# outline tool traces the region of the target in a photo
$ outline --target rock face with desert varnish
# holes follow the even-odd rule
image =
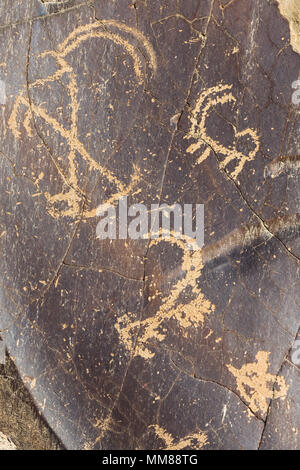
[[[292,103],[292,83],[298,79],[300,67],[294,16],[285,3],[268,0],[175,0],[23,2],[16,0],[0,6],[0,77],[7,96],[0,109],[0,163],[1,335],[36,406],[67,449],[300,449],[299,368],[290,360],[300,326],[299,229],[299,106]],[[191,251],[179,240],[132,240],[98,241],[96,208],[103,203],[115,203],[120,196],[128,196],[129,203],[196,203],[205,205],[205,245],[202,250]]]

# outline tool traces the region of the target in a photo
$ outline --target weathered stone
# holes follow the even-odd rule
[[[1,106],[0,163],[1,334],[23,380],[43,416],[67,449],[221,449],[300,448],[300,416],[298,394],[299,370],[290,357],[300,325],[299,229],[299,104],[293,102],[294,84],[299,77],[300,59],[294,34],[296,19],[286,3],[268,0],[209,0],[159,1],[100,0],[85,2],[29,2],[22,20],[20,2],[15,0],[11,13],[0,9],[0,78],[5,85],[6,96]],[[97,206],[118,200],[120,196],[128,196],[128,203],[205,204],[205,244],[202,250],[191,251],[179,240],[103,240],[96,238]]]

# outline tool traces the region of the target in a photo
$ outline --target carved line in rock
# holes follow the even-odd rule
[[[256,131],[250,128],[245,129],[239,132],[234,128],[235,140],[231,147],[226,147],[208,134],[207,127],[207,120],[217,105],[233,104],[237,102],[231,91],[233,85],[223,84],[221,83],[213,87],[209,88],[201,93],[192,112],[190,117],[191,127],[189,132],[184,139],[195,139],[196,143],[191,144],[187,149],[187,153],[193,154],[200,149],[204,149],[202,153],[197,159],[196,164],[200,164],[208,158],[212,149],[219,155],[223,155],[224,159],[220,164],[220,168],[226,168],[231,162],[236,161],[235,168],[231,173],[231,177],[236,180],[243,169],[246,163],[253,160],[257,154],[260,146],[259,137]],[[250,151],[248,155],[238,151],[236,147],[236,140],[243,137],[248,137],[252,142],[254,148]]]
[[[204,295],[199,287],[197,282],[200,277],[203,266],[203,256],[207,258],[206,249],[192,252],[186,248],[185,241],[173,239],[163,241],[179,246],[183,252],[183,260],[181,268],[185,273],[184,278],[175,283],[169,295],[162,299],[162,305],[154,316],[141,321],[132,321],[130,312],[119,318],[115,326],[122,342],[128,351],[133,351],[133,338],[137,332],[141,331],[133,355],[149,359],[155,355],[147,345],[152,340],[163,342],[167,334],[163,324],[174,317],[181,327],[186,337],[188,327],[198,327],[203,324],[207,315],[214,311],[215,307]],[[219,154],[225,157],[220,166],[224,168],[231,162],[237,160],[236,169],[231,173],[232,178],[236,179],[245,166],[246,162],[254,159],[259,149],[260,144],[257,132],[250,128],[239,132],[235,131],[235,138],[248,136],[253,140],[254,149],[247,155],[237,151],[235,145],[231,148],[227,148],[217,141],[209,136],[207,132],[207,118],[217,105],[223,105],[227,103],[235,103],[236,99],[231,92],[232,85],[225,85],[221,83],[204,91],[200,96],[190,118],[191,124],[190,132],[184,137],[197,139],[196,143],[189,146],[186,152],[193,153],[205,145],[208,145],[196,163],[201,163],[209,156],[212,147]],[[178,299],[186,289],[192,289],[193,299],[184,304]],[[150,246],[162,242],[153,239]],[[158,291],[154,297],[160,296]]]
[[[70,216],[76,218],[80,217],[83,193],[79,185],[77,158],[78,154],[88,165],[90,171],[95,170],[104,177],[116,188],[116,192],[105,202],[110,205],[122,196],[129,195],[139,181],[139,169],[133,165],[133,173],[127,186],[118,179],[113,172],[97,162],[84,146],[78,137],[78,118],[79,106],[77,97],[78,89],[75,71],[67,60],[67,56],[79,47],[81,43],[89,39],[106,39],[123,48],[132,59],[134,72],[139,86],[145,81],[145,73],[143,69],[143,63],[138,51],[130,42],[119,34],[111,32],[106,27],[111,27],[131,36],[138,41],[145,51],[149,66],[155,74],[157,67],[156,55],[152,46],[143,34],[137,30],[122,23],[112,20],[102,20],[102,21],[78,27],[59,45],[57,51],[53,50],[42,52],[39,57],[51,56],[55,59],[58,69],[53,75],[43,79],[38,79],[29,85],[29,90],[56,81],[64,75],[68,78],[67,89],[71,103],[71,126],[69,130],[59,123],[55,117],[49,115],[47,109],[33,103],[21,92],[17,97],[8,124],[10,129],[16,138],[20,138],[18,117],[21,107],[25,107],[24,128],[30,138],[33,134],[31,123],[35,116],[40,118],[55,132],[65,139],[69,148],[69,153],[67,157],[69,165],[68,174],[66,176],[57,161],[56,166],[68,190],[52,195],[46,191],[44,195],[48,203],[48,211],[51,216],[57,218]],[[96,216],[96,208],[82,213],[85,219]],[[62,202],[66,204],[67,209],[60,209],[55,205]],[[35,183],[40,191],[40,180],[45,175],[41,174]]]
[[[235,378],[238,391],[243,399],[249,404],[249,406],[253,413],[257,413],[259,411],[266,413],[268,409],[268,400],[280,398],[284,399],[287,394],[289,386],[287,385],[283,376],[277,376],[268,372],[270,352],[264,351],[259,351],[256,355],[256,362],[244,364],[239,370],[230,364],[226,365],[227,368]],[[274,385],[278,390],[273,391]]]
[[[201,431],[188,435],[181,439],[177,440],[169,433],[164,429],[158,425],[154,425],[153,427],[158,438],[163,441],[164,445],[160,450],[181,450],[188,449],[193,450],[193,449],[197,450],[201,449],[208,444],[207,434]]]
[[[187,338],[187,329],[191,327],[198,327],[203,324],[206,317],[215,310],[215,306],[204,295],[198,285],[198,279],[200,278],[203,267],[202,252],[201,250],[192,251],[187,248],[187,244],[190,240],[171,238],[169,239],[155,239],[151,241],[150,247],[162,243],[168,243],[180,248],[183,254],[181,269],[184,274],[183,278],[178,280],[173,286],[169,295],[163,297],[161,306],[154,316],[141,321],[132,321],[131,313],[126,314],[119,318],[115,325],[121,341],[128,351],[132,351],[133,347],[133,339],[138,331],[140,331],[137,343],[134,349],[134,355],[144,358],[145,360],[150,359],[155,355],[147,343],[152,340],[161,342],[166,338],[167,332],[167,328],[164,322],[175,319],[182,329],[183,335]],[[185,291],[192,299],[183,304],[179,299]],[[159,296],[160,292],[156,291],[155,295],[151,300]]]

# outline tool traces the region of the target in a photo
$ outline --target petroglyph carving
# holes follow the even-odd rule
[[[236,180],[247,162],[253,160],[257,154],[259,149],[259,138],[256,131],[250,128],[238,132],[235,128],[235,141],[229,148],[207,134],[207,119],[214,110],[216,106],[230,103],[234,104],[237,101],[231,91],[232,85],[219,84],[219,85],[209,88],[200,94],[195,106],[190,117],[191,127],[189,132],[184,138],[189,139],[194,138],[197,142],[192,144],[186,149],[188,153],[193,154],[200,149],[203,151],[197,160],[197,164],[200,164],[207,159],[213,150],[219,156],[224,157],[219,166],[224,170],[232,161],[236,162],[235,170],[229,172],[232,178]],[[246,138],[247,142],[251,142],[252,148],[248,155],[237,150],[237,140],[241,138]]]
[[[186,240],[179,240],[175,238],[170,238],[167,242],[179,247],[182,251],[183,255],[183,259],[181,269],[185,275],[175,283],[171,289],[170,294],[162,299],[161,306],[155,315],[142,321],[132,321],[130,313],[123,316],[118,320],[115,326],[124,345],[128,350],[132,351],[134,345],[133,339],[137,332],[140,332],[137,343],[134,349],[134,355],[148,359],[154,356],[154,354],[146,343],[154,339],[161,342],[166,338],[166,322],[175,318],[182,329],[182,334],[187,336],[187,328],[192,327],[199,327],[204,323],[205,317],[214,311],[215,307],[204,295],[199,287],[197,282],[200,277],[203,266],[202,255],[201,250],[192,251],[187,248]],[[181,297],[187,291],[191,299],[185,303],[182,302]],[[152,240],[150,246],[163,242],[158,240]],[[158,291],[155,296],[160,296]]]
[[[102,21],[78,27],[54,50],[45,51],[40,54],[41,58],[49,56],[55,60],[58,70],[52,75],[42,79],[38,79],[29,85],[28,92],[35,87],[42,87],[63,77],[68,80],[66,86],[71,104],[71,128],[66,128],[54,117],[50,115],[43,105],[38,105],[31,101],[25,93],[20,93],[17,97],[9,121],[9,127],[16,138],[20,138],[20,125],[18,117],[21,110],[25,110],[23,125],[28,137],[33,136],[33,127],[34,117],[39,117],[49,126],[50,130],[61,136],[66,142],[69,149],[68,158],[68,174],[65,175],[58,161],[54,160],[56,167],[65,184],[66,190],[58,194],[52,195],[46,191],[44,195],[48,203],[48,211],[54,217],[64,217],[68,216],[76,218],[81,214],[84,195],[80,185],[78,170],[78,158],[83,159],[88,165],[89,170],[99,172],[115,188],[115,192],[106,203],[111,204],[121,196],[129,194],[139,181],[139,170],[134,165],[130,183],[126,185],[120,181],[114,173],[96,161],[88,151],[78,137],[79,104],[77,99],[78,91],[76,72],[68,61],[69,54],[74,51],[85,41],[89,39],[102,39],[107,40],[124,49],[131,59],[135,76],[138,84],[142,84],[146,78],[143,61],[144,57],[138,49],[142,49],[150,67],[155,74],[157,66],[155,53],[149,41],[138,30],[113,20],[102,20]],[[83,212],[83,217],[87,218],[96,216],[96,209]],[[139,48],[134,46],[130,41],[122,36],[119,32],[129,37],[138,43]],[[110,27],[119,31],[118,33],[109,31]],[[40,191],[39,179],[35,182]],[[63,202],[66,208],[60,207]]]
[[[268,400],[275,398],[285,398],[288,390],[284,377],[275,375],[268,373],[270,352],[260,351],[256,355],[256,362],[243,365],[240,370],[230,365],[226,366],[236,379],[237,388],[242,397],[249,405],[249,406],[254,413],[261,412],[266,413],[268,408]],[[276,389],[273,391],[274,384]]]
[[[189,435],[183,438],[176,441],[172,435],[158,425],[154,425],[153,427],[158,438],[164,442],[164,447],[160,450],[182,450],[187,448],[190,449],[200,449],[204,447],[208,442],[206,433],[200,431]]]

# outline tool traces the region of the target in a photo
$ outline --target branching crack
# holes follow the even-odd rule
[[[71,264],[64,261],[61,263],[68,268],[72,268],[76,270],[81,270],[81,269],[99,272],[99,273],[104,272],[111,273],[127,280],[139,282],[143,282],[143,278],[136,278],[128,276],[125,275],[113,269],[105,267],[90,266],[86,265]]]
[[[232,176],[224,169],[221,167],[219,158],[218,153],[214,148],[214,147],[204,140],[201,140],[211,149],[214,154],[216,158],[219,169],[234,185],[236,189],[240,195],[242,199],[250,211],[255,217],[259,222],[271,238],[273,238],[277,240],[288,254],[291,257],[298,263],[300,262],[300,258],[296,254],[291,251],[285,243],[279,236],[274,233],[270,231],[270,227],[268,226],[266,221],[262,219],[258,213],[252,206],[244,195],[243,192]]]
[[[212,379],[207,379],[202,377],[196,376],[198,375],[194,373],[190,375],[187,371],[182,369],[170,358],[170,360],[174,366],[175,367],[183,373],[196,380],[206,383],[208,383],[216,385],[225,389],[238,398],[247,408],[251,413],[254,417],[260,421],[265,422],[265,421],[252,410],[248,403],[246,403],[239,394],[224,384]]]
[[[300,333],[300,326],[299,328],[293,342],[291,346],[286,353],[278,371],[275,378],[272,391],[272,397],[269,403],[266,416],[264,427],[262,431],[261,437],[259,442],[258,449],[258,451],[261,447],[265,433],[268,421],[270,415],[271,409],[272,404],[275,398],[275,394],[276,390],[275,389],[277,381],[278,378],[282,371],[284,365],[293,349],[294,344],[298,337]]]

